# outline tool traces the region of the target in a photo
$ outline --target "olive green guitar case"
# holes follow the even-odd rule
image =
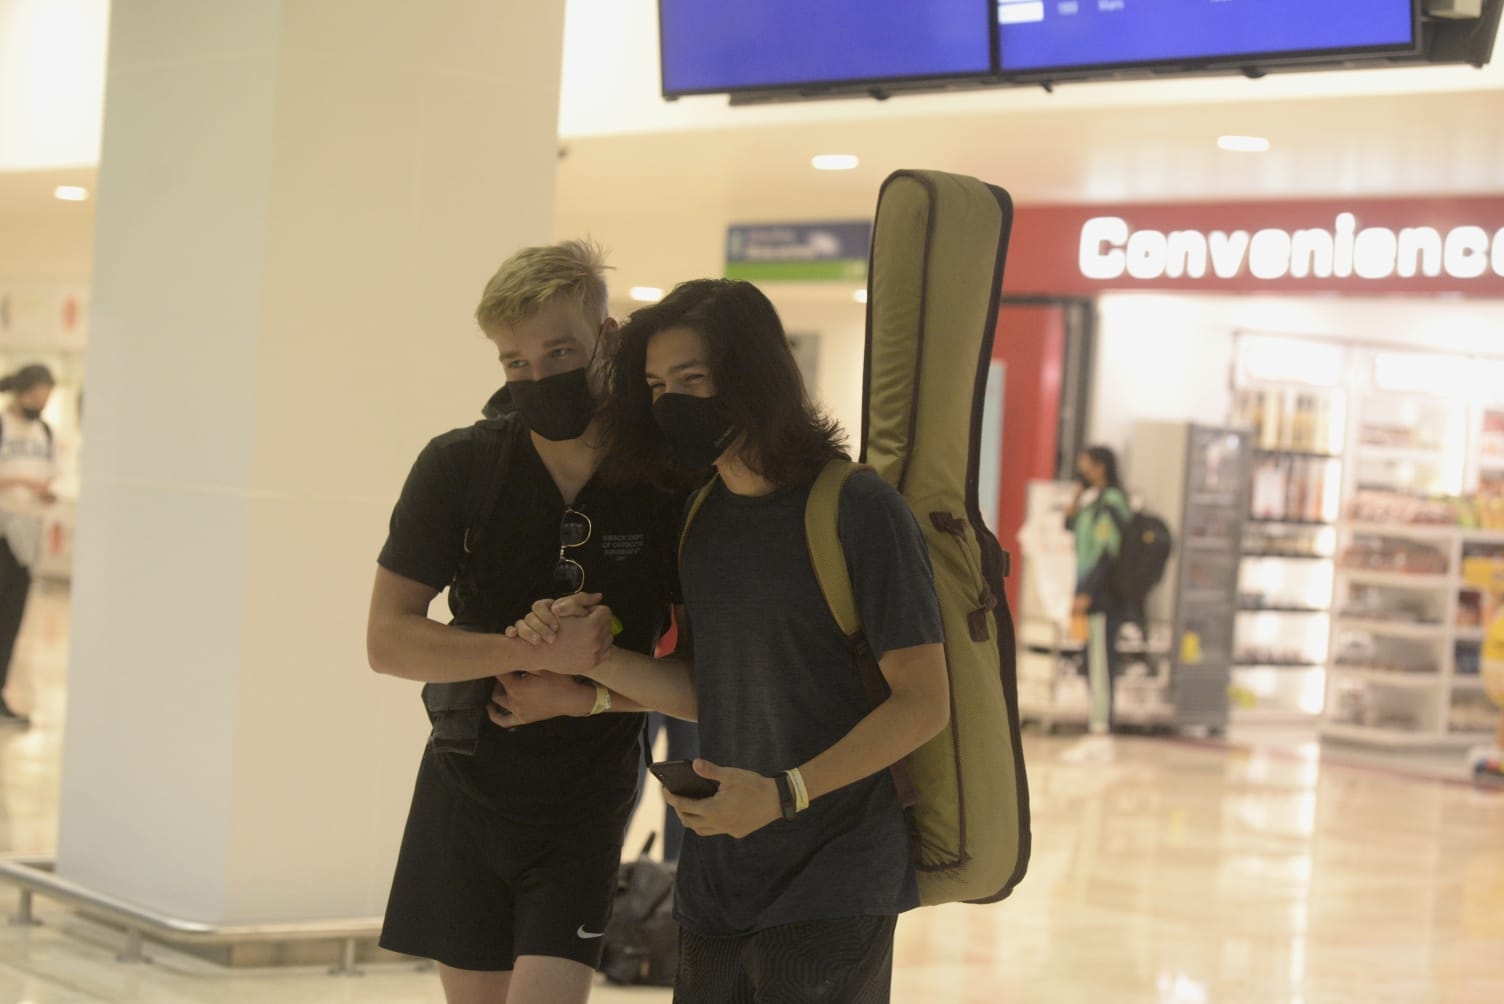
[[[978,501],[981,425],[1012,217],[1012,200],[1004,190],[967,177],[929,171],[900,171],[887,178],[879,194],[869,276],[862,461],[900,491],[914,512],[928,541],[945,628],[952,711],[947,730],[906,759],[913,801],[910,811],[922,903],[992,902],[1006,897],[1025,873],[1030,851],[1029,803],[1018,716],[1015,636],[1003,586],[1010,559],[981,518]],[[832,468],[820,479],[807,509],[807,535],[826,597],[843,630],[857,640],[861,631],[835,526],[839,484],[851,471]]]

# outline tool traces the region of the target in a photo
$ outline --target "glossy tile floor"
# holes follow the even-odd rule
[[[949,907],[910,914],[898,926],[895,1002],[1062,1002],[1068,1004],[1247,1002],[1405,1002],[1504,1002],[1504,795],[1469,789],[1452,759],[1403,764],[1338,750],[1327,754],[1299,734],[1240,736],[1236,748],[1161,739],[1117,739],[1100,748],[1078,739],[1030,736],[1028,751],[1035,810],[1033,865],[1013,899],[993,907]],[[43,928],[0,927],[0,1004],[139,1002],[155,1004],[303,1004],[307,1002],[441,1002],[436,976],[405,966],[370,967],[360,979],[330,978],[322,969],[227,971],[159,947],[150,965],[124,966],[113,961],[120,939],[58,908],[41,905]],[[0,732],[0,852],[53,852],[67,628],[67,595],[53,589],[36,596],[18,654],[16,703],[36,710],[37,725],[28,733]],[[668,991],[600,987],[596,1002],[667,1002]],[[11,893],[0,888],[0,910],[13,912]]]

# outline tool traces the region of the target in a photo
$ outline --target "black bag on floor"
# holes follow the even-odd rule
[[[656,838],[650,835],[637,860],[621,863],[612,915],[606,927],[600,970],[612,984],[670,986],[674,984],[678,960],[679,930],[673,917],[674,865],[661,863],[648,857]]]

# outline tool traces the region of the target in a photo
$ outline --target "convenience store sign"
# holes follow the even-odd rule
[[[1168,289],[1237,292],[1457,293],[1466,296],[1504,297],[1504,197],[1471,197],[1452,199],[1373,199],[1075,207],[1020,207],[1017,211],[1003,290],[1010,294],[1076,294],[1125,289]]]
[[[1220,231],[1133,229],[1125,218],[1113,216],[1092,217],[1082,226],[1079,253],[1080,272],[1088,279],[1111,280],[1127,277],[1150,280],[1166,277],[1206,278],[1210,273],[1227,280],[1246,273],[1259,280],[1296,278],[1380,280],[1421,276],[1471,280],[1490,274],[1504,278],[1504,227],[1494,232],[1475,225],[1457,226],[1444,233],[1433,226],[1410,226],[1397,230],[1380,226],[1361,227],[1355,213],[1339,213],[1330,228],[1276,229]]]

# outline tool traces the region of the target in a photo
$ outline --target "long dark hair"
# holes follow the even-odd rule
[[[33,364],[24,367],[13,374],[0,378],[0,393],[23,394],[38,386],[55,387],[55,381],[49,368],[41,364]]]
[[[1116,454],[1111,448],[1101,445],[1095,445],[1087,448],[1083,451],[1084,455],[1103,468],[1106,480],[1105,488],[1113,488],[1122,489]]]
[[[651,414],[652,397],[644,376],[647,345],[653,335],[673,327],[690,327],[703,337],[717,398],[741,438],[743,460],[753,471],[781,488],[811,479],[828,460],[844,455],[844,434],[838,425],[815,406],[807,391],[776,310],[764,294],[749,282],[723,279],[701,279],[682,283],[660,302],[636,311],[620,332],[608,362],[609,397],[603,415],[603,425],[613,460],[646,471],[663,470],[667,462],[667,448]]]

